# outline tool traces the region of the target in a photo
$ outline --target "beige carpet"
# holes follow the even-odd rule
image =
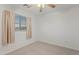
[[[70,49],[65,48],[54,45],[49,44],[41,42],[37,42],[33,43],[29,45],[24,47],[12,52],[7,54],[8,55],[75,55],[79,54],[79,51],[77,51]]]

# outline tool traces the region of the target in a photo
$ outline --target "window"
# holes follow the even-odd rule
[[[26,30],[26,18],[27,17],[23,16],[16,14],[15,19],[15,30],[17,31],[21,31]]]

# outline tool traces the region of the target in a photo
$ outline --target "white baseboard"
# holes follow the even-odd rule
[[[74,48],[66,46],[61,44],[57,44],[56,42],[53,42],[49,40],[40,40],[38,41],[42,42],[54,45],[62,47],[73,50],[78,51],[79,51],[79,49]]]
[[[7,46],[0,48],[0,55],[4,55],[11,52],[20,48],[28,45],[33,43],[37,41],[38,40],[34,40],[31,39],[27,40],[21,43],[15,44],[11,44]]]
[[[35,40],[29,39],[31,40],[27,40],[21,43],[9,45],[4,47],[0,48],[0,55],[4,55],[18,49],[28,45],[33,43],[37,41],[45,42],[46,43],[51,44],[62,47],[74,50],[79,51],[79,50],[74,48],[68,47],[63,45],[57,44],[56,43],[49,40]]]

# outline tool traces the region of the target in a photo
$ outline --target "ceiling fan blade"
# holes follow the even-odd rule
[[[25,7],[29,8],[32,6],[30,4],[25,4],[22,6],[27,6]]]
[[[27,4],[23,4],[23,6],[27,6]]]
[[[57,6],[53,4],[47,4],[49,7],[54,8]]]

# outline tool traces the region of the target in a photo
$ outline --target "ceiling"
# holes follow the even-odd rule
[[[29,8],[23,6],[23,4],[11,4],[13,5],[9,5],[13,8],[13,6],[16,10],[21,8],[22,9],[31,13],[35,15],[48,13],[50,12],[61,11],[66,11],[75,7],[78,7],[79,5],[77,4],[56,4],[56,7],[54,8],[48,7],[46,6],[41,13],[39,10],[39,7],[37,7],[37,4],[33,4],[32,3],[33,7]]]

